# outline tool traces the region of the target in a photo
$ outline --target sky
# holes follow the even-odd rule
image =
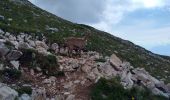
[[[70,21],[77,23],[86,24],[92,26],[96,28],[110,33],[123,39],[131,41],[136,44],[141,46],[155,53],[170,56],[170,0],[28,0],[30,1],[37,6],[54,14]]]

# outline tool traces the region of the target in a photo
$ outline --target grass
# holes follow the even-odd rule
[[[91,99],[94,100],[167,100],[167,99],[161,96],[153,95],[149,90],[145,89],[144,89],[137,87],[127,90],[124,89],[122,85],[121,85],[117,79],[105,80],[107,79],[100,79],[94,86],[91,93]],[[132,99],[133,98],[135,99]]]
[[[111,35],[105,32],[97,30],[89,26],[81,24],[76,24],[62,19],[56,16],[30,4],[29,6],[27,5],[21,4],[17,4],[9,0],[1,0],[0,3],[0,15],[2,15],[6,18],[4,20],[0,20],[0,28],[13,34],[17,34],[21,32],[23,32],[34,35],[34,36],[39,35],[42,33],[48,38],[48,43],[54,43],[52,42],[62,43],[64,42],[64,38],[72,36],[79,37],[81,37],[83,33],[86,33],[89,29],[91,33],[91,35],[89,39],[88,38],[87,49],[89,50],[96,51],[103,54],[103,55],[110,56],[111,54],[116,52],[116,55],[120,57],[123,60],[125,60],[129,62],[135,67],[141,67],[146,69],[150,74],[159,79],[163,79],[164,78],[166,83],[170,82],[170,73],[162,73],[162,71],[166,71],[164,70],[170,71],[170,57],[166,56],[157,55],[150,52],[128,41],[126,41]],[[57,32],[52,32],[47,30],[46,28],[47,26],[51,27],[56,28],[60,31]],[[14,20],[10,21],[9,22],[8,18],[12,18]],[[27,19],[27,22],[23,21]]]
[[[43,73],[49,76],[55,75],[56,76],[60,76],[64,75],[64,73],[59,71],[58,72],[59,66],[59,65],[55,55],[49,54],[51,55],[44,55],[39,53],[35,50],[31,49],[22,49],[21,52],[22,50],[23,54],[19,60],[21,64],[21,66],[35,69],[36,71],[36,67],[38,67],[42,69]]]

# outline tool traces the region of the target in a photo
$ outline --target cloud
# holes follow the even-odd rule
[[[138,18],[134,19],[132,17],[128,17],[128,14],[133,12],[137,12],[140,10],[149,11],[155,9],[157,13],[157,9],[167,9],[167,10],[169,14],[170,4],[170,0],[28,0],[30,1],[36,5],[54,14],[63,18],[77,23],[81,23],[90,25],[98,29],[105,31],[122,38],[125,39],[129,40],[148,49],[152,50],[152,48],[159,46],[166,45],[170,44],[170,22],[168,26],[162,25],[166,22],[168,21],[163,22],[157,20],[163,18],[164,15],[159,16],[155,15],[152,14],[154,13],[146,13],[151,16],[155,16],[159,18],[158,19],[154,17],[150,17],[150,19],[145,18],[147,16],[146,14],[142,15],[143,18],[139,18],[140,12],[136,13]],[[126,25],[121,21],[126,20],[127,25]],[[156,24],[159,27],[155,27]]]
[[[71,21],[79,23],[95,23],[99,22],[101,17],[100,16],[103,11],[104,11],[105,5],[106,4],[104,0],[49,0],[32,0],[30,1],[42,8],[56,15]]]

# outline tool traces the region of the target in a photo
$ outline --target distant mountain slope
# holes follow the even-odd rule
[[[148,71],[154,76],[159,79],[162,79],[167,81],[165,82],[170,82],[170,57],[158,55],[146,50],[145,49],[130,42],[125,40],[123,40],[108,33],[95,29],[92,27],[86,25],[78,24],[73,23],[65,20],[54,15],[37,7],[26,0],[0,0],[0,28],[4,31],[9,32],[15,34],[22,32],[23,32],[34,35],[41,35],[41,33],[45,34],[48,38],[49,43],[55,42],[60,43],[62,43],[65,36],[66,37],[73,36],[80,37],[89,30],[91,33],[91,35],[88,42],[87,49],[97,51],[105,55],[109,55],[109,57],[112,53],[116,53],[123,60],[129,61],[135,67],[143,67]]]

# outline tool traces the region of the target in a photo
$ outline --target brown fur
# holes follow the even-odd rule
[[[81,51],[81,50],[85,49],[86,43],[87,43],[87,39],[89,35],[89,34],[81,38],[73,37],[69,37],[65,39],[65,44],[68,48],[68,53],[69,55],[72,54],[73,50],[76,50],[79,54]]]

